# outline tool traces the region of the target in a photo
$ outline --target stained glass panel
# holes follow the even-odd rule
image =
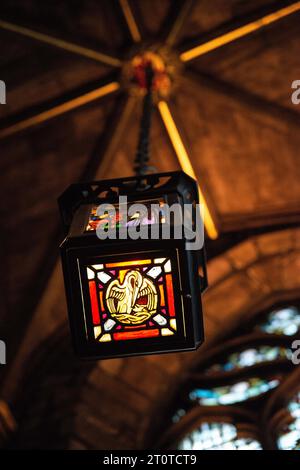
[[[97,212],[98,206],[92,207],[87,225],[85,231],[89,232],[94,231],[100,226],[105,230],[117,228],[118,229],[133,226],[158,224],[159,223],[165,223],[164,210],[165,202],[161,199],[157,200],[147,201],[142,201],[138,204],[143,204],[144,210],[139,209],[131,215],[127,215],[131,204],[113,204],[112,207],[115,210],[107,211],[102,215],[98,215]]]
[[[100,342],[106,342],[172,336],[177,333],[177,322],[174,298],[172,259],[168,258],[149,258],[137,260],[131,260],[119,262],[109,262],[101,264],[92,264],[86,267],[87,276],[89,287],[90,306],[93,323],[94,339]]]

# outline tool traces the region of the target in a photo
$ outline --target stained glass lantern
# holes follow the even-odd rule
[[[198,192],[196,182],[183,172],[164,173],[72,185],[58,198],[66,237],[61,246],[61,253],[70,323],[75,351],[82,357],[96,359],[143,354],[195,350],[203,341],[201,294],[207,284],[203,243],[198,237],[202,227],[197,226]],[[174,207],[182,210],[183,217],[176,217],[181,210],[171,212]]]

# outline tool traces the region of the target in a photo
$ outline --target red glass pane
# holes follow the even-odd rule
[[[166,282],[167,292],[169,311],[169,315],[172,317],[176,316],[175,315],[174,296],[173,291],[173,287],[172,278],[171,274],[167,274],[166,277]]]
[[[157,329],[154,329],[150,330],[144,330],[134,331],[122,332],[113,334],[113,338],[116,340],[123,340],[134,339],[150,337],[155,337],[159,336],[159,330]]]
[[[96,283],[93,281],[89,281],[89,287],[91,306],[93,320],[93,324],[97,326],[100,322],[99,310],[98,305],[97,294],[96,287]]]

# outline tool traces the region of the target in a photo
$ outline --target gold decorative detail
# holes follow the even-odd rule
[[[109,284],[106,293],[106,304],[111,316],[121,323],[128,325],[137,325],[143,323],[156,313],[157,309],[158,297],[157,290],[153,282],[136,270],[131,270],[125,274],[124,282],[122,284],[116,279]]]
[[[122,84],[135,96],[144,96],[146,89],[146,67],[150,64],[154,73],[152,84],[153,99],[155,103],[160,99],[167,99],[178,83],[178,77],[182,68],[182,63],[179,59],[179,55],[166,46],[157,44],[147,48],[133,51],[133,55],[124,64],[122,74]]]

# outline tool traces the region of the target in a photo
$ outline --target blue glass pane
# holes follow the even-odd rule
[[[206,369],[204,373],[208,374],[212,372],[228,372],[236,369],[240,369],[252,366],[256,364],[267,362],[271,362],[280,359],[291,359],[292,354],[291,350],[281,346],[273,346],[268,345],[264,346],[259,346],[256,348],[249,348],[242,351],[237,352],[230,354],[224,363],[215,364]]]
[[[195,401],[199,404],[204,406],[229,405],[245,401],[251,398],[256,397],[273,389],[279,385],[280,379],[275,377],[271,379],[251,378],[244,381],[241,381],[235,384],[217,387],[209,389],[197,388],[190,392],[189,396],[190,400]]]

